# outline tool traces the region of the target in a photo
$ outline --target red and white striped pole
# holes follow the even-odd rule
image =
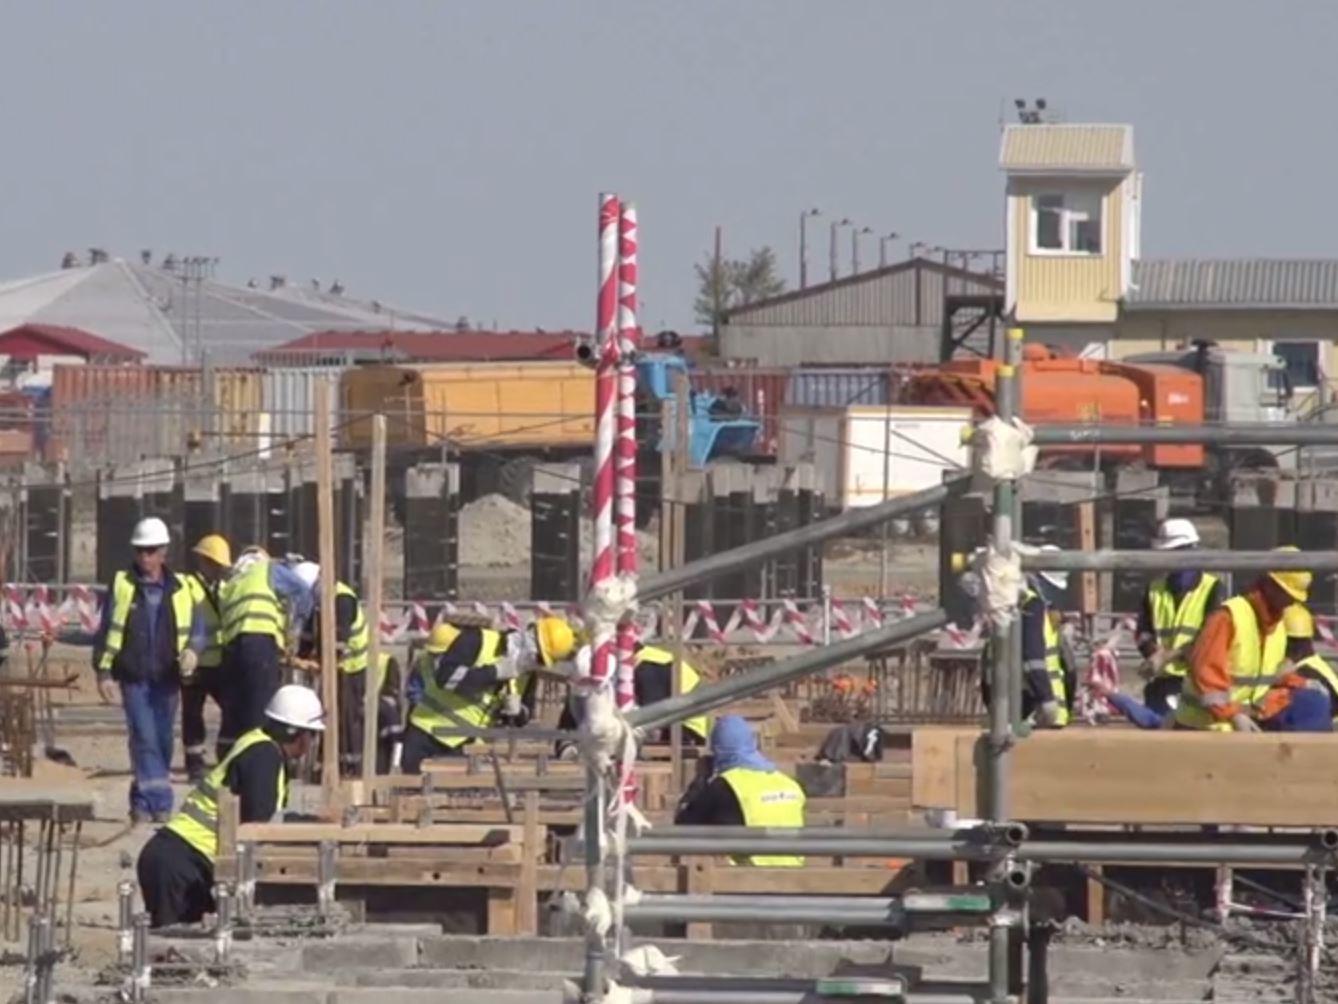
[[[618,574],[635,582],[638,571],[636,524],[636,380],[635,357],[641,346],[637,312],[637,218],[635,206],[631,202],[622,204],[619,226],[618,299],[617,336],[619,357],[617,375],[617,413],[615,455],[615,518]],[[635,621],[630,614],[619,623],[617,635],[618,663],[617,702],[620,709],[634,705],[633,681],[637,635]]]
[[[594,502],[594,553],[589,586],[593,590],[606,586],[617,574],[614,541],[615,446],[618,350],[617,344],[618,266],[618,235],[620,204],[616,195],[606,193],[599,196],[598,283],[596,330],[596,381],[595,396],[596,420]],[[598,681],[608,680],[616,671],[616,652],[612,627],[601,622],[595,625],[592,641],[592,674]]]

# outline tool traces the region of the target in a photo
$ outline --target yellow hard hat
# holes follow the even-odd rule
[[[431,654],[440,654],[448,650],[461,633],[458,627],[448,623],[439,623],[431,629],[425,645],[425,651]]]
[[[1269,571],[1268,576],[1288,595],[1299,603],[1307,602],[1309,589],[1313,580],[1313,576],[1311,572],[1303,570]],[[1274,548],[1278,552],[1299,553],[1299,548],[1290,545]]]
[[[231,550],[228,541],[220,534],[210,534],[201,538],[192,549],[193,553],[206,558],[221,566],[227,567],[232,564]]]
[[[535,624],[535,634],[542,659],[545,665],[550,666],[570,658],[576,647],[576,636],[570,624],[563,618],[552,616],[538,618]]]
[[[1283,622],[1287,638],[1308,640],[1314,638],[1314,621],[1311,612],[1303,605],[1298,603],[1288,607],[1283,616]]]

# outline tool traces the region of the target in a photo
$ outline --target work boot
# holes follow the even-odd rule
[[[130,812],[130,818],[132,825],[136,826],[146,824],[152,821],[153,818],[151,814],[145,810],[139,809],[132,809]]]
[[[164,811],[156,811],[151,814],[152,821],[157,824],[161,824],[165,823],[169,820],[171,813]]]
[[[186,754],[185,761],[185,768],[188,780],[193,785],[202,780],[207,772],[203,754]]]

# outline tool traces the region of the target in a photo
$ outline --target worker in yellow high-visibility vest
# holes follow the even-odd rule
[[[1022,716],[1040,727],[1059,728],[1069,724],[1076,680],[1072,667],[1066,662],[1059,625],[1059,607],[1067,591],[1068,573],[1061,571],[1048,570],[1029,576],[1020,609],[1021,618],[1023,673]],[[1044,545],[1041,551],[1059,551],[1056,545]]]
[[[1286,636],[1286,654],[1280,678],[1259,703],[1258,720],[1265,731],[1310,732],[1329,732],[1334,730],[1335,714],[1338,710],[1338,671],[1316,651],[1314,643],[1315,628],[1313,615],[1303,604],[1297,603],[1288,607],[1283,616],[1283,625]]]
[[[213,892],[218,845],[219,794],[226,789],[238,798],[238,818],[241,823],[267,822],[287,806],[289,786],[287,764],[307,754],[315,734],[324,731],[323,709],[315,692],[303,686],[289,685],[280,688],[267,703],[264,724],[241,735],[218,765],[211,770],[187,796],[178,812],[144,845],[136,866],[144,904],[155,928],[194,922],[216,909]]]
[[[209,534],[199,540],[191,551],[195,568],[182,576],[193,596],[198,617],[202,620],[205,642],[194,674],[182,677],[181,720],[186,772],[191,784],[199,781],[205,773],[206,732],[204,714],[206,700],[211,699],[221,709],[220,674],[222,661],[221,610],[218,592],[220,584],[227,576],[232,564],[230,544],[220,534]]]

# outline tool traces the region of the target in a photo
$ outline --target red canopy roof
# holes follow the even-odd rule
[[[144,352],[106,339],[80,328],[38,323],[25,323],[0,333],[0,353],[15,358],[29,360],[41,355],[71,355],[104,362],[139,362],[147,356]]]

